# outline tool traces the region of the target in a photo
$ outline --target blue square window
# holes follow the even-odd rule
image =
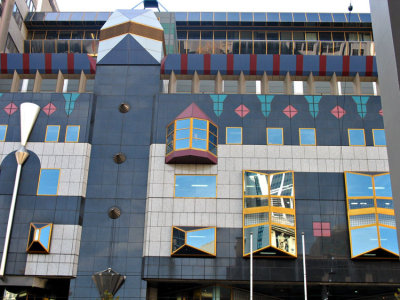
[[[58,190],[58,186],[60,174],[60,170],[58,169],[41,169],[39,177],[39,182],[38,186],[37,195],[44,195],[48,196],[53,195],[57,195]]]
[[[67,127],[65,139],[65,142],[78,142],[79,140],[79,138],[80,126],[76,125],[71,125],[67,126]]]
[[[6,136],[8,125],[0,125],[0,141],[5,141],[6,137]]]
[[[282,145],[284,144],[283,135],[283,128],[267,128],[267,144],[270,145]]]
[[[48,125],[46,131],[45,142],[58,142],[59,137],[60,127],[59,125]]]
[[[316,144],[316,137],[315,128],[301,128],[299,129],[300,141],[300,145],[315,146]]]
[[[386,146],[386,138],[385,134],[384,129],[373,129],[373,132],[374,146]]]
[[[226,130],[226,144],[242,144],[242,128],[240,127],[227,127]]]
[[[364,129],[348,129],[349,142],[349,146],[366,146],[365,139]]]
[[[175,180],[175,194],[174,192],[175,197],[190,198],[216,198],[217,196],[216,183],[217,185],[216,176],[214,175],[176,175]]]

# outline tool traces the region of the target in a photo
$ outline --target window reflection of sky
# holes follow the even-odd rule
[[[189,198],[193,197],[212,198],[216,198],[216,176],[197,176],[177,175],[175,185],[175,197],[185,197]]]

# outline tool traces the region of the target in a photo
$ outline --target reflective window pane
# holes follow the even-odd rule
[[[214,144],[210,143],[209,144],[209,151],[215,155],[217,155],[217,148]]]
[[[48,125],[47,127],[45,139],[45,142],[58,142],[60,127],[61,126],[55,125]]]
[[[215,145],[217,145],[217,137],[215,135],[211,134],[209,134],[209,141]]]
[[[49,247],[50,240],[51,226],[49,226],[51,225],[43,227],[40,231],[40,236],[39,240],[43,246],[45,246],[47,250]]]
[[[180,120],[176,121],[176,129],[190,128],[190,119],[183,119],[185,120]]]
[[[273,225],[271,229],[271,245],[279,249],[289,253],[294,254],[296,253],[296,249],[295,230],[290,228],[287,228],[279,226],[275,226]]]
[[[217,135],[218,134],[217,127],[210,123],[209,124],[209,131],[213,133],[215,135]]]
[[[283,145],[283,128],[267,128],[267,144],[270,145]]]
[[[70,126],[67,126],[66,136],[65,138],[65,142],[78,142],[79,140],[79,136],[80,126],[75,126],[68,125]]]
[[[186,244],[197,249],[210,253],[214,254],[216,253],[215,240],[215,228],[207,228],[209,229],[204,229],[191,231],[187,232],[187,237]]]
[[[346,179],[346,185],[348,197],[372,197],[373,195],[372,182],[372,177],[368,175],[364,175],[351,173],[345,173]]]
[[[293,174],[292,172],[288,172],[286,173],[274,174],[270,175],[270,183],[271,195],[284,196],[294,196],[293,178]]]
[[[376,248],[379,247],[378,237],[377,232],[377,228],[376,226],[372,226],[370,227],[355,229],[351,230],[351,236],[352,256],[356,256]]]
[[[37,194],[40,195],[57,195],[58,186],[60,171],[59,169],[41,169],[39,181]]]
[[[207,150],[207,142],[206,140],[192,139],[192,148],[200,149],[205,150]]]
[[[383,227],[379,227],[380,235],[381,246],[386,249],[396,254],[399,254],[398,243],[397,237],[397,233],[396,229],[389,228]]]
[[[392,197],[391,181],[390,174],[386,174],[384,175],[375,176],[374,178],[375,188],[375,193],[377,197]]]
[[[288,214],[272,212],[271,215],[271,222],[276,223],[283,225],[294,226],[295,224],[294,219],[294,215],[290,214]]]
[[[207,131],[203,130],[195,129],[193,129],[193,135],[192,133],[193,138],[202,139],[207,139]]]
[[[349,202],[349,209],[361,209],[374,207],[374,200],[372,199],[350,199]]]
[[[259,224],[268,222],[268,213],[264,212],[262,213],[246,214],[245,216],[244,225],[246,226]]]
[[[176,138],[177,140],[187,138],[189,138],[190,134],[190,129],[183,129],[181,130],[177,130],[176,133]]]
[[[300,145],[316,145],[316,142],[315,129],[307,128],[303,128],[301,129],[300,130]]]
[[[173,228],[172,248],[172,252],[173,252],[177,250],[185,244],[185,232],[182,231],[176,228]]]
[[[294,204],[293,199],[289,198],[271,198],[271,206],[276,207],[287,208],[292,209],[294,208]]]
[[[393,202],[393,200],[383,199],[377,199],[377,207],[379,208],[394,209]]]
[[[365,141],[364,130],[362,129],[350,129],[348,130],[349,138],[349,145],[352,146],[365,146]]]
[[[248,196],[251,195],[267,195],[269,194],[268,181],[268,176],[264,174],[255,173],[249,172],[245,172],[244,177],[244,183],[245,185],[244,190],[244,194]]]
[[[176,140],[175,145],[175,149],[177,150],[182,149],[189,148],[189,139],[184,139],[180,140]]]
[[[216,198],[216,176],[202,176],[176,175],[175,184],[175,197],[185,197],[190,198],[194,197],[211,198]]]
[[[242,144],[242,128],[227,127],[226,134],[226,144]]]
[[[168,126],[167,131],[167,135],[171,134],[174,130],[174,124],[172,124]]]
[[[396,227],[395,216],[393,215],[378,214],[378,219],[379,224],[381,224],[389,226]]]
[[[374,129],[373,131],[374,145],[377,146],[386,146],[386,140],[385,131],[382,129]]]
[[[267,207],[268,205],[268,198],[245,198],[245,208],[262,207]]]
[[[0,141],[5,141],[6,137],[6,134],[8,126],[6,125],[0,125]]]
[[[356,215],[350,216],[350,227],[356,227],[374,224],[376,224],[376,219],[375,214],[366,214],[364,215]]]
[[[260,226],[252,227],[244,229],[244,253],[249,255],[250,251],[250,235],[252,232],[253,236],[253,252],[266,247],[269,245],[269,225],[262,225]]]

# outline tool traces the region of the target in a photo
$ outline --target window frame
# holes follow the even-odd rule
[[[267,145],[284,145],[284,129],[280,127],[267,127],[266,130],[266,139]],[[269,143],[269,139],[268,135],[269,137],[268,130],[270,129],[280,129],[281,131],[282,142],[281,144]]]
[[[41,223],[31,222],[28,234],[28,241],[27,243],[26,252],[30,254],[50,254],[51,240],[53,229],[53,223]],[[49,238],[48,245],[46,246],[41,243],[40,238],[42,233],[42,229],[49,226],[50,228]],[[33,251],[28,249],[36,242],[39,243],[46,250],[42,251]],[[34,240],[30,241],[30,234],[32,229],[36,232],[35,228],[36,229],[40,231],[39,235],[38,240],[32,239]],[[39,225],[41,224],[46,225],[40,228],[37,228],[36,225]]]
[[[198,257],[216,257],[217,253],[217,228],[216,226],[202,227],[194,227],[190,230],[188,230],[182,229],[186,226],[172,226],[171,229],[171,242],[170,255],[173,256],[177,256]],[[197,248],[188,244],[187,243],[187,234],[190,232],[205,230],[207,230],[208,229],[214,229],[214,253],[211,253]],[[180,247],[174,251],[173,250],[174,229],[178,230],[184,233],[185,235],[185,243]],[[185,247],[186,246],[187,246],[199,251],[204,252],[204,254],[181,254],[177,253],[181,249]]]
[[[79,143],[80,131],[80,125],[67,125],[65,135],[65,143]],[[78,127],[77,140],[75,141],[67,141],[68,133],[68,129],[71,127]]]
[[[373,141],[375,147],[386,147],[387,145],[385,130],[383,129],[372,129]],[[375,132],[379,131],[377,132],[383,132],[383,133],[385,137],[385,145],[377,145],[376,143]]]
[[[1,127],[5,126],[4,138],[3,139],[0,139],[0,142],[5,142],[6,140],[7,133],[8,129],[8,125],[6,124],[0,124],[0,128]],[[1,135],[0,137],[1,138]]]
[[[174,183],[173,198],[183,199],[187,198],[194,199],[214,199],[218,197],[218,178],[217,174],[175,174],[174,177]],[[214,177],[215,179],[215,197],[188,197],[176,196],[176,185],[177,177],[179,176],[188,176],[207,177]]]
[[[243,127],[226,127],[226,137],[225,141],[226,145],[243,145]],[[228,143],[228,133],[229,129],[240,129],[241,135],[241,142],[239,143]]]
[[[39,196],[58,196],[58,192],[60,184],[61,170],[60,168],[41,168],[40,170],[38,183],[36,195]],[[58,170],[58,176],[57,185],[57,189],[55,194],[39,194],[41,180],[42,178],[42,171],[44,170]]]
[[[354,147],[364,147],[366,146],[365,129],[363,128],[348,128],[348,142],[349,146]],[[351,137],[350,132],[353,131],[362,131],[363,133],[364,144],[362,145],[353,145],[351,142]]]
[[[299,142],[300,146],[317,146],[316,129],[317,128],[299,128]],[[303,144],[302,141],[302,137],[301,139],[302,133],[301,135],[302,131],[303,130],[308,130],[312,129],[314,132],[314,144]]]
[[[45,138],[44,142],[47,143],[57,143],[59,140],[60,131],[61,127],[60,125],[47,125],[46,128]],[[54,141],[48,141],[47,138],[48,131],[49,127],[58,127],[57,139]]]

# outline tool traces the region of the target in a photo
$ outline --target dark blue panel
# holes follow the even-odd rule
[[[221,73],[221,75],[226,75],[226,70],[227,68],[226,63],[227,65],[226,55],[211,55],[211,73],[216,75],[219,70]]]
[[[341,13],[334,13],[333,16],[334,22],[339,22],[343,23],[347,22],[347,20],[345,14]]]
[[[71,13],[67,12],[69,13],[65,12],[66,13],[62,12],[64,13],[59,13],[59,16],[57,21],[59,22],[62,21],[69,21],[71,16]]]
[[[202,24],[204,22],[213,22],[213,13],[211,12],[202,12],[201,15],[201,20]]]
[[[67,54],[52,54],[52,70],[55,75],[58,71],[59,70],[67,70]]]
[[[242,70],[244,74],[249,74],[250,72],[250,55],[246,54],[236,55],[235,53],[234,58],[234,67],[233,71],[234,75],[240,75],[240,73]]]
[[[251,22],[252,24],[253,20],[253,14],[251,13],[241,13],[241,22],[243,23],[247,23]]]
[[[197,71],[200,75],[204,73],[204,56],[202,55],[189,54],[188,57],[188,74],[194,74],[195,71]]]
[[[313,72],[314,75],[318,75],[319,71],[319,64],[320,58],[319,56],[311,55],[307,55],[303,56],[303,75],[305,76],[309,75],[310,72]]]
[[[188,14],[187,12],[176,12],[175,15],[176,22],[181,22],[185,23],[187,22]]]
[[[227,18],[228,22],[234,24],[238,24],[240,20],[240,18],[239,13],[228,12],[227,14]]]
[[[192,22],[200,22],[200,13],[198,12],[189,12],[188,15],[188,19],[189,23]]]
[[[296,56],[294,55],[282,55],[280,61],[280,75],[286,75],[287,72],[294,74],[296,71]]]
[[[46,13],[46,15],[45,20],[48,21],[56,21],[59,15],[59,13]]]
[[[30,54],[29,60],[29,64],[30,72],[36,72],[37,69],[40,73],[44,73],[45,71],[45,55],[43,54],[39,54]]]
[[[305,13],[293,13],[293,16],[294,22],[306,22],[306,18]]]
[[[350,72],[350,76],[354,76],[357,72],[361,75],[359,76],[365,76],[366,66],[366,57],[364,56],[351,56],[350,59],[350,66],[349,68]]]
[[[329,22],[327,23],[333,22],[332,18],[332,14],[330,13],[320,13],[319,16],[320,14],[320,18],[321,22]]]
[[[97,13],[95,12],[85,12],[84,17],[84,21],[93,21],[93,22],[95,21],[97,17]]]
[[[320,22],[319,16],[318,13],[306,13],[308,23],[309,22]]]
[[[223,12],[215,12],[214,15],[214,20],[215,24],[217,22],[226,22],[227,18],[227,14]]]
[[[343,57],[341,56],[327,56],[326,70],[327,74],[333,74],[333,72],[336,72],[336,75],[341,75],[342,73]]]
[[[84,13],[80,12],[73,12],[75,13],[71,13],[71,21],[82,21],[83,19]]]
[[[272,75],[273,73],[273,56],[271,55],[257,55],[257,73],[258,75],[262,75],[265,71],[267,74],[268,75]]]
[[[359,14],[359,18],[361,19],[361,22],[369,23],[373,22],[371,20],[371,16],[370,14],[366,14],[362,13],[364,14]]]
[[[280,13],[280,20],[281,22],[285,22],[292,23],[293,21],[293,17],[292,13]]]
[[[8,69],[16,70],[18,72],[16,73],[22,74],[23,72],[23,56],[20,54],[9,54],[7,55]]]
[[[267,13],[267,22],[280,22],[279,13]]]
[[[347,14],[347,17],[350,23],[360,23],[360,21],[359,14]]]
[[[266,13],[260,13],[256,12],[258,13],[254,13],[254,22],[264,22],[265,24],[266,20]]]

